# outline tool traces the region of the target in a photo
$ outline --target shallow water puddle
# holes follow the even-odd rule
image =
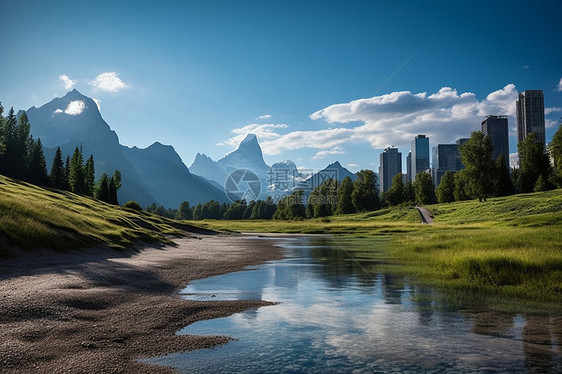
[[[268,263],[248,270],[195,281],[182,291],[183,297],[198,300],[263,300],[279,302],[278,305],[249,310],[229,317],[197,322],[182,329],[178,334],[209,335],[227,335],[236,339],[224,346],[151,359],[144,361],[173,367],[182,373],[283,372],[350,372],[363,373],[378,372],[431,373],[444,372],[467,373],[562,372],[562,319],[555,317],[531,317],[513,316],[486,311],[469,313],[450,310],[438,304],[434,297],[435,291],[408,283],[404,278],[382,273],[364,273],[371,268],[364,262],[358,265],[342,248],[342,243],[326,238],[294,237],[284,241],[285,259]]]

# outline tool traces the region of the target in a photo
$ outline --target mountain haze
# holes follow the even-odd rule
[[[52,161],[56,147],[60,146],[64,156],[71,155],[77,145],[82,147],[85,158],[94,155],[97,180],[104,172],[110,175],[117,169],[121,171],[123,179],[122,187],[119,191],[119,202],[134,200],[145,206],[155,203],[176,209],[184,200],[194,204],[211,200],[226,201],[225,193],[214,186],[189,172],[173,148],[156,143],[144,149],[126,147],[121,145],[117,135],[103,119],[95,102],[74,89],[61,98],[57,98],[38,108],[32,107],[27,112],[31,125],[31,131],[34,138],[41,138],[45,149],[45,154],[48,164]]]

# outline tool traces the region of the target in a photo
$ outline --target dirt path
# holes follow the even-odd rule
[[[416,207],[419,212],[420,216],[422,220],[422,223],[427,224],[433,224],[434,222],[428,209],[427,209],[423,207]]]
[[[207,347],[226,342],[228,337],[177,336],[174,332],[195,321],[229,315],[250,308],[269,304],[261,301],[232,301],[200,302],[183,300],[176,295],[190,280],[239,270],[246,266],[282,257],[280,250],[269,240],[253,240],[246,237],[226,236],[212,236],[177,240],[177,247],[147,248],[133,255],[127,255],[107,249],[101,249],[69,254],[44,252],[18,259],[0,262],[0,373],[172,373],[171,369],[136,363],[134,359],[152,357],[169,353]]]

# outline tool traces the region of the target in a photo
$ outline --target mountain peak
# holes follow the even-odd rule
[[[250,134],[252,133],[248,134],[240,144],[243,145],[241,144],[250,143],[254,143],[252,142],[258,143],[257,138],[258,137],[254,134]]]
[[[328,165],[327,168],[343,168],[339,161],[335,161],[335,162]]]

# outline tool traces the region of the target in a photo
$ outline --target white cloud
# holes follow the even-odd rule
[[[59,78],[64,84],[65,89],[68,91],[69,91],[75,86],[76,82],[72,80],[66,75],[62,74],[64,75],[60,75]]]
[[[248,134],[253,134],[257,136],[260,142],[267,141],[271,141],[282,136],[274,130],[284,129],[289,126],[285,124],[257,124],[253,123],[237,129],[231,131],[236,135],[231,138],[216,145],[227,145],[237,147]],[[265,150],[264,153],[269,154],[265,152]],[[263,143],[262,146],[263,149]]]
[[[562,78],[561,78],[557,86],[557,90],[558,92],[562,92]]]
[[[106,73],[99,74],[94,80],[88,83],[96,89],[112,93],[116,93],[120,91],[129,87],[128,85],[121,80],[116,72],[104,72]]]
[[[63,111],[62,109],[57,109],[52,113],[55,114],[59,114],[64,112],[65,114],[72,115],[77,115],[81,114],[86,107],[84,101],[80,100],[75,100],[77,101],[72,101],[68,104],[67,108]]]
[[[509,161],[510,165],[512,168],[516,168],[518,166],[518,162],[519,158],[518,159],[518,154],[517,152],[515,153],[510,153]]]
[[[502,89],[492,92],[484,99],[478,100],[474,93],[467,92],[459,94],[454,88],[442,87],[438,92],[430,94],[425,92],[415,93],[408,91],[395,92],[370,98],[332,105],[311,114],[310,118],[314,120],[323,120],[332,125],[327,128],[315,130],[285,132],[287,125],[259,124],[252,124],[233,131],[237,135],[234,141],[230,140],[220,144],[235,146],[249,133],[257,134],[265,155],[277,155],[284,151],[308,148],[316,151],[314,158],[318,159],[339,150],[344,151],[341,147],[345,144],[369,143],[374,149],[383,149],[388,146],[409,147],[412,139],[418,134],[428,135],[432,144],[451,143],[457,139],[469,137],[471,132],[480,130],[482,120],[488,115],[493,114],[509,116],[510,129],[515,127],[515,102],[518,96],[518,92],[514,84],[508,84]]]
[[[549,108],[545,108],[545,115],[548,115],[555,112],[559,112],[562,111],[562,108],[558,107],[551,107]]]
[[[359,165],[354,163],[350,163],[345,166],[347,167],[353,168],[355,167],[359,167]]]
[[[101,99],[93,98],[91,99],[95,102],[99,112],[100,110],[101,112]]]
[[[326,156],[333,155],[340,155],[345,154],[345,153],[344,149],[339,146],[337,146],[333,148],[328,150],[322,150],[317,152],[312,156],[312,160],[319,160],[325,158]]]
[[[271,119],[272,116],[270,114],[267,114],[260,116],[256,118],[256,120],[260,120]]]

